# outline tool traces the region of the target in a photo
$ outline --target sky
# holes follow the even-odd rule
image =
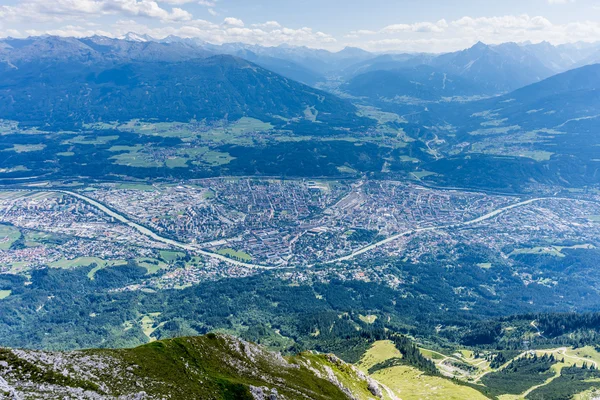
[[[273,46],[284,44],[322,48],[335,51],[350,46],[377,52],[446,52],[466,48],[479,41],[490,44],[506,42],[547,41],[556,44],[571,42],[600,40],[600,0],[457,0],[197,0],[0,0],[0,37],[23,37],[47,34],[53,35],[83,37],[97,35],[120,37],[129,32],[149,35],[158,39],[171,35],[198,39],[217,44],[235,42]]]

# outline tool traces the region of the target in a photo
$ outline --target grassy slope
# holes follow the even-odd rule
[[[375,372],[370,376],[393,391],[395,395],[404,400],[439,399],[460,399],[483,400],[487,398],[477,391],[468,387],[459,385],[445,378],[425,375],[417,369],[410,366],[401,365],[382,369]],[[391,341],[379,341],[374,343],[364,355],[357,366],[367,374],[369,368],[388,359],[396,357],[401,358],[401,354],[395,347]]]
[[[266,351],[262,347],[223,335],[208,335],[203,337],[183,338],[160,341],[132,349],[122,350],[92,350],[68,353],[51,353],[0,349],[0,361],[7,362],[9,368],[0,363],[0,376],[4,377],[13,390],[31,395],[35,398],[61,398],[79,388],[110,396],[134,395],[143,391],[151,398],[220,399],[253,399],[250,386],[262,388],[269,394],[273,388],[287,399],[311,399],[320,400],[349,398],[348,392],[358,399],[372,398],[366,378],[353,367],[340,361],[336,357],[306,353],[285,359],[277,354]]]

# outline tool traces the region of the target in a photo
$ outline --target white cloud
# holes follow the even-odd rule
[[[274,21],[268,21],[264,23],[254,24],[253,23],[252,27],[264,29],[269,30],[280,28],[282,27],[278,22]]]
[[[9,37],[20,38],[26,36],[19,31],[14,29],[8,29],[4,30],[0,30],[0,37]]]
[[[370,30],[358,30],[354,31],[352,31],[348,34],[344,36],[347,38],[357,38],[361,36],[376,35],[378,32]]]
[[[574,0],[547,0],[548,4],[562,4],[573,3],[576,1]]]
[[[158,2],[151,0],[55,0],[51,1],[43,0],[25,0],[14,6],[0,6],[0,17],[12,20],[27,21],[58,21],[76,17],[85,17],[107,15],[124,15],[154,18],[164,21],[187,21],[193,18],[189,12],[179,8],[173,8],[169,11],[159,6]]]
[[[382,29],[380,33],[392,34],[406,32],[434,33],[442,33],[448,26],[446,21],[442,19],[436,23],[425,22],[421,22],[410,24],[396,24],[387,26]]]
[[[467,16],[452,22],[452,25],[456,27],[476,30],[479,32],[497,32],[511,30],[540,30],[553,27],[551,22],[542,16],[530,17],[527,15],[510,16],[492,17],[486,17],[472,18]]]
[[[160,39],[173,35],[185,38],[197,38],[212,43],[219,44],[231,42],[240,42],[250,44],[258,44],[266,46],[275,46],[286,43],[293,45],[321,48],[329,48],[336,44],[336,39],[331,35],[306,27],[295,29],[284,27],[272,20],[258,25],[262,27],[252,26],[251,28],[229,24],[215,24],[206,20],[196,19],[179,24],[165,24],[159,27],[149,26],[133,19],[121,19],[108,26],[103,26],[103,30],[97,30],[89,27],[84,24],[70,25],[58,29],[40,30],[29,30],[18,36],[50,34],[60,36],[86,37],[96,35],[112,37],[120,37],[129,32],[148,35],[155,38]],[[7,36],[4,31],[0,28],[0,35]]]
[[[230,17],[226,18],[225,17],[223,24],[227,26],[238,27],[244,27],[244,22],[241,20],[236,18]]]
[[[439,52],[452,51],[466,48],[479,41],[491,44],[496,44],[506,42],[520,42],[529,41],[536,42],[547,41],[557,44],[579,41],[600,41],[600,21],[581,21],[564,24],[556,24],[542,16],[531,16],[525,14],[485,17],[473,17],[467,16],[451,21],[442,20],[435,22],[420,22],[409,24],[395,24],[387,26],[378,31],[368,30],[355,30],[346,35],[347,45],[362,47],[374,51],[408,51]]]
[[[527,41],[538,42],[544,40],[557,44],[567,42],[600,40],[600,21],[595,20],[556,24],[544,16],[514,15],[479,17],[466,16],[454,20],[422,21],[407,23],[403,21],[376,29],[357,29],[350,31],[338,40],[330,34],[299,26],[291,28],[272,20],[260,23],[256,21],[246,24],[241,19],[230,16],[217,23],[197,18],[182,8],[187,4],[198,4],[205,7],[206,12],[214,16],[218,14],[216,8],[221,2],[214,0],[17,0],[15,5],[0,5],[0,37],[47,33],[63,36],[88,36],[96,34],[118,37],[130,31],[158,38],[175,35],[187,38],[198,38],[212,43],[239,42],[272,46],[284,43],[336,50],[346,46],[354,46],[376,51],[412,51],[435,52],[452,51],[469,47],[477,41],[493,44],[511,41],[520,42]]]
[[[103,36],[111,36],[110,32],[102,30],[90,30],[80,26],[67,25],[59,29],[55,29],[43,31],[39,31],[34,29],[26,30],[26,36],[38,36],[44,34],[57,36],[70,37],[82,38],[83,37],[88,37],[96,35]]]
[[[182,5],[196,2],[196,0],[158,0],[159,3],[163,3],[173,5]]]

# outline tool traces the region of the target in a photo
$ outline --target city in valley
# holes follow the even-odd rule
[[[40,185],[0,191],[0,272],[22,274],[46,267],[65,268],[93,265],[88,275],[92,280],[96,271],[107,267],[134,263],[148,270],[147,280],[119,290],[155,290],[163,288],[183,288],[202,281],[230,277],[242,277],[268,271],[295,282],[310,279],[352,279],[384,282],[393,288],[401,283],[397,277],[386,272],[388,260],[397,259],[417,264],[442,258],[457,265],[461,264],[460,246],[482,249],[478,266],[483,269],[512,264],[518,256],[535,253],[564,258],[564,249],[593,249],[600,245],[600,196],[593,193],[568,192],[536,197],[515,196],[423,187],[417,184],[382,180],[291,180],[232,178],[218,178],[169,184],[102,183],[76,186]],[[519,274],[524,283],[557,284],[551,277]]]

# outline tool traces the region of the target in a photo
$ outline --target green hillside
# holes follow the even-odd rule
[[[364,399],[378,397],[381,390],[378,384],[357,369],[332,356],[305,353],[292,357],[284,358],[261,347],[229,336],[210,334],[204,336],[160,341],[129,350],[92,350],[64,353],[0,349],[0,395],[22,398],[61,398],[196,399],[313,399],[317,400],[336,399]]]

